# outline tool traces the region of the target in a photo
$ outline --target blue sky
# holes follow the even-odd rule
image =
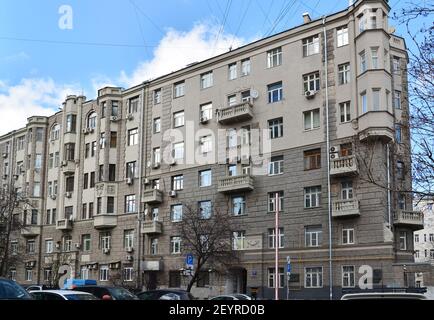
[[[98,87],[109,84],[126,87],[162,73],[169,72],[186,64],[225,51],[231,46],[236,46],[260,37],[302,24],[302,13],[308,11],[313,19],[348,7],[347,0],[201,0],[163,0],[159,1],[137,0],[46,0],[42,1],[26,0],[1,0],[0,27],[0,134],[6,133],[17,125],[24,125],[26,117],[36,113],[49,114],[55,110],[66,94],[84,93],[88,98],[93,98]],[[71,6],[73,13],[73,30],[61,30],[57,24],[61,16],[57,11],[64,4]],[[407,0],[390,0],[391,11],[400,10]],[[287,5],[287,14],[277,21],[279,14]],[[14,121],[5,121],[8,112],[13,112]],[[405,31],[398,28],[397,34],[405,35]],[[224,18],[226,9],[229,14]]]

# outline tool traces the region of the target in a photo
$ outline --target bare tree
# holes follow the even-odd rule
[[[192,287],[200,278],[200,273],[210,267],[216,270],[222,270],[238,260],[236,252],[232,250],[231,237],[235,227],[229,218],[229,214],[213,209],[210,216],[205,216],[201,209],[196,209],[188,204],[184,206],[182,221],[178,224],[177,229],[178,233],[182,239],[182,252],[186,254],[192,254],[194,258],[194,268],[190,275],[190,279],[187,286],[187,291],[190,292]]]

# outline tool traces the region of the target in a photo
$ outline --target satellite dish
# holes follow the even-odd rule
[[[251,97],[255,99],[257,99],[259,96],[259,92],[257,90],[253,89],[251,91]]]

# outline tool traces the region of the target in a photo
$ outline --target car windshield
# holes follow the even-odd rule
[[[0,299],[22,300],[28,300],[32,299],[32,298],[26,290],[14,282],[10,280],[4,280],[0,279]]]
[[[130,292],[128,290],[121,288],[111,288],[110,291],[111,295],[117,300],[137,300],[138,298]]]
[[[67,298],[65,299],[70,300],[100,300],[94,296],[90,294],[69,294],[64,296]]]

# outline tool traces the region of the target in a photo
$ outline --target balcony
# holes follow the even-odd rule
[[[394,225],[397,226],[408,227],[414,230],[420,230],[424,228],[424,217],[422,212],[416,211],[411,211],[403,210],[399,209],[394,215]]]
[[[150,190],[144,190],[143,195],[143,201],[144,203],[153,204],[158,204],[162,202],[163,195],[162,191],[156,189],[152,189]]]
[[[56,224],[56,229],[59,230],[69,231],[72,230],[73,226],[72,220],[66,219],[60,219],[62,220],[58,220]]]
[[[113,228],[117,226],[117,216],[112,214],[102,214],[94,216],[94,228],[96,229],[100,229]]]
[[[31,237],[38,236],[40,233],[40,227],[36,225],[27,225],[29,226],[24,226],[21,230],[21,235],[24,237]]]
[[[357,122],[359,133],[359,137],[360,141],[366,141],[371,138],[380,139],[384,140],[386,142],[392,141],[394,138],[394,118],[392,114],[387,111],[372,111],[364,113],[360,116]]]
[[[65,175],[71,175],[75,174],[76,166],[74,161],[67,160],[63,160],[65,161],[62,161],[62,170]]]
[[[141,262],[141,269],[144,271],[162,271],[163,269],[163,259],[162,261],[159,257],[151,256],[146,256],[144,261]]]
[[[356,217],[360,216],[359,203],[360,202],[356,199],[351,199],[347,200],[339,200],[333,201],[332,206],[332,217],[337,218]]]
[[[239,122],[243,122],[249,120],[253,118],[253,113],[252,106],[251,102],[246,101],[223,109],[220,109],[218,119],[219,123],[224,125]]]
[[[242,176],[224,177],[219,179],[218,184],[218,192],[225,193],[229,193],[246,191],[250,191],[254,190],[254,180],[252,176],[248,175],[240,175]]]
[[[141,233],[144,234],[161,234],[162,232],[162,223],[157,221],[146,221],[142,223]]]
[[[356,174],[358,171],[357,160],[355,156],[347,156],[345,157],[341,157],[337,159],[332,159],[330,165],[330,174],[333,176],[340,176],[345,175]]]

